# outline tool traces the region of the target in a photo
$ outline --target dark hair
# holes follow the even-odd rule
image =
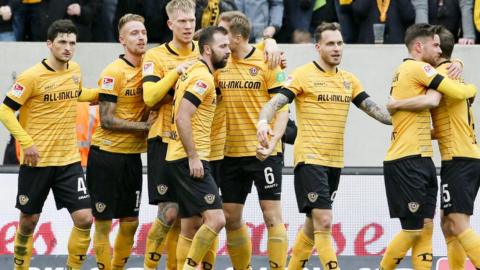
[[[412,26],[408,27],[405,33],[405,39],[404,37],[405,44],[410,51],[410,49],[412,44],[414,40],[418,38],[429,37],[433,37],[435,33],[434,31],[434,27],[432,25],[425,23],[417,23],[419,24],[410,25]]]
[[[317,43],[321,40],[322,36],[322,33],[326,31],[341,31],[341,28],[339,24],[335,22],[322,22],[316,29],[314,34],[315,42],[317,42]]]
[[[217,33],[220,33],[224,35],[228,35],[228,31],[224,28],[219,26],[209,26],[209,27],[202,29],[200,34],[198,43],[199,45],[200,54],[203,54],[205,45],[210,45],[214,40],[213,36]]]
[[[440,40],[440,47],[442,51],[441,57],[443,58],[450,59],[454,48],[455,43],[455,39],[452,33],[445,27],[441,25],[436,25],[435,27],[435,31],[433,32],[439,36]]]
[[[49,27],[47,33],[47,40],[53,41],[59,34],[74,34],[78,37],[78,32],[77,28],[74,23],[70,20],[66,19],[61,19],[63,20],[57,20],[52,23]]]

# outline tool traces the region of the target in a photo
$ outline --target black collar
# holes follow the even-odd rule
[[[442,65],[447,63],[451,63],[451,61],[450,60],[447,60],[443,61],[436,66],[438,67]]]
[[[210,74],[213,74],[208,65],[203,59],[200,59],[200,63],[201,62],[206,66],[209,71]]]
[[[134,65],[125,58],[125,54],[122,54],[118,57],[121,59],[130,66],[135,68],[135,65]]]
[[[48,65],[46,61],[48,59],[43,59],[42,62],[41,62],[46,69],[53,72],[56,72],[53,68]],[[67,61],[67,71],[69,67],[69,64]]]
[[[243,58],[246,59],[252,56],[256,49],[254,46],[252,46],[252,50]]]
[[[325,73],[326,71],[315,61],[313,61],[313,64],[321,71]],[[336,68],[335,71],[335,73],[338,73],[338,68]]]
[[[165,46],[170,53],[174,55],[179,56],[177,52],[170,47],[169,42],[168,42],[164,44],[166,45]],[[192,47],[191,51],[193,52],[195,49],[195,44],[192,40]]]

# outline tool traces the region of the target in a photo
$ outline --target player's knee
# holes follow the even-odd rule
[[[320,230],[330,230],[332,225],[332,217],[331,212],[326,212],[322,210],[318,211],[315,210],[317,209],[313,209],[311,213],[311,217],[313,221],[314,229],[315,231]]]
[[[157,218],[165,224],[169,225],[169,226],[173,225],[177,218],[178,214],[178,204],[169,202],[167,203],[160,203],[158,209]]]
[[[424,225],[424,221],[423,218],[415,218],[409,217],[411,218],[400,218],[401,226],[403,230],[420,230],[422,229]]]
[[[215,231],[218,232],[223,228],[224,228],[226,224],[226,220],[224,215],[222,211],[218,211],[214,210],[213,211],[204,216],[204,224],[205,224]]]
[[[236,230],[243,226],[241,216],[238,215],[227,211],[225,211],[224,214],[225,224],[227,229],[230,230]]]
[[[75,219],[73,221],[75,226],[78,228],[83,229],[90,229],[92,225],[93,221],[93,216],[90,214],[86,213],[75,217]]]
[[[458,218],[458,214],[456,217],[449,217],[449,228],[452,234],[457,236],[463,232],[470,227],[469,222],[462,218]]]
[[[20,232],[25,235],[29,235],[33,233],[39,220],[40,215],[33,215],[23,214],[22,212],[20,219],[19,228],[20,226]]]
[[[263,212],[263,216],[265,223],[267,226],[268,227],[274,226],[283,222],[282,221],[281,213],[275,210],[264,210]]]

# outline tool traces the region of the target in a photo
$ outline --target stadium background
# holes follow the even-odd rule
[[[347,125],[345,139],[345,168],[334,207],[334,231],[336,247],[340,256],[340,264],[343,269],[376,269],[380,257],[369,257],[381,255],[394,233],[400,229],[398,221],[389,219],[381,172],[382,161],[389,143],[391,127],[380,124],[352,106]],[[380,104],[384,104],[388,97],[391,78],[395,68],[407,55],[405,47],[401,45],[346,45],[341,67],[357,75],[368,93]],[[32,269],[62,269],[71,222],[66,211],[57,212],[54,207],[53,197],[49,197],[35,235],[35,250],[38,255],[32,262]],[[0,173],[0,269],[10,269],[14,234],[18,213],[14,206],[17,183],[16,168],[2,167]],[[2,99],[12,82],[12,77],[45,57],[48,52],[44,43],[18,43],[0,43],[2,54],[2,64],[0,68],[0,88]],[[74,60],[81,64],[84,76],[84,86],[94,87],[101,70],[122,52],[122,48],[117,44],[94,44],[85,43],[79,44]],[[255,269],[268,265],[263,255],[266,251],[266,232],[254,190],[247,203],[244,217],[251,229],[254,255],[258,257],[252,262]],[[297,213],[293,184],[292,170],[287,168],[284,175],[283,210],[285,220],[288,226],[290,248],[295,240],[295,235],[303,221],[303,217]],[[462,60],[465,65],[465,80],[480,86],[480,78],[477,66],[480,61],[480,48],[476,46],[457,46],[453,56]],[[313,45],[280,45],[287,55],[288,63],[287,73],[300,65],[317,58]],[[156,208],[147,204],[146,185],[145,176],[144,191],[142,198],[141,224],[137,233],[134,254],[141,256],[144,248],[144,240],[152,219],[156,214]],[[445,256],[446,250],[437,221],[434,236],[434,256]],[[8,136],[7,130],[3,126],[0,130],[0,154],[4,151]],[[134,258],[128,265],[130,270],[141,269],[141,258]],[[286,151],[285,162],[287,167],[292,166],[293,160],[292,150],[289,146]],[[220,256],[217,269],[224,269],[229,262],[227,256]],[[311,256],[309,269],[318,269],[318,258]],[[225,237],[222,233],[219,254],[225,255]],[[472,222],[474,229],[480,229],[480,217],[473,216]],[[474,102],[476,124],[480,118],[478,107]],[[446,262],[439,260],[437,269],[447,270],[442,265]],[[86,269],[93,269],[94,262],[90,259]],[[436,151],[435,162],[439,166],[439,155]],[[408,260],[401,265],[408,266]]]

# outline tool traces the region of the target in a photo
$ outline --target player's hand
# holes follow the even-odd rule
[[[269,157],[273,151],[275,147],[275,144],[271,143],[269,143],[268,147],[258,146],[257,149],[256,154],[256,158],[260,160],[261,161],[263,161]]]
[[[3,21],[8,21],[10,20],[12,16],[12,12],[10,6],[6,5],[7,6],[1,6],[0,9],[0,16],[1,16]]]
[[[67,7],[67,14],[70,16],[80,16],[81,14],[81,6],[79,4],[75,3],[70,5]]]
[[[148,131],[150,128],[154,123],[157,120],[158,116],[158,111],[150,111],[148,118],[146,122],[147,128]]]
[[[447,74],[450,79],[454,79],[454,80],[458,79],[462,76],[463,70],[463,64],[457,61],[453,61],[447,68]]]
[[[275,27],[271,26],[268,26],[264,29],[263,33],[263,37],[269,38],[273,38],[273,35],[274,37],[276,30],[275,31]]]
[[[273,133],[273,132],[266,121],[259,121],[259,123],[257,123],[257,139],[261,147],[267,148],[269,144],[269,135],[270,137]]]
[[[265,60],[268,64],[268,66],[271,70],[281,64],[281,52],[276,42],[272,39],[265,39],[264,42],[265,42],[264,57]]]
[[[197,154],[197,156],[188,158],[190,175],[191,177],[201,179],[204,177],[204,170],[203,165],[200,159]]]
[[[287,60],[285,52],[281,51],[280,54],[280,68],[282,69],[286,69],[287,67]]]
[[[386,105],[387,110],[389,111],[390,115],[392,115],[397,111],[396,104],[396,100],[392,97],[390,96]]]
[[[33,145],[25,149],[24,150],[24,161],[23,163],[28,166],[35,167],[37,164],[40,158],[39,153],[35,145]]]
[[[176,67],[176,70],[179,75],[182,75],[189,67],[193,65],[195,61],[186,61],[188,62],[184,62],[180,64]]]
[[[475,44],[475,40],[473,39],[465,38],[461,38],[458,40],[458,44],[463,45],[473,45]]]

